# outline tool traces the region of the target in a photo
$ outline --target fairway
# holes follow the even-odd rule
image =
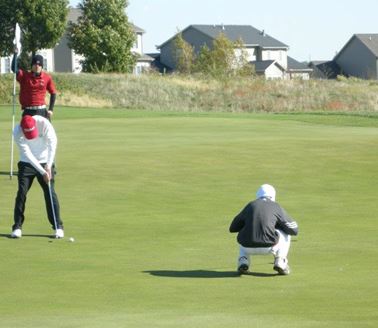
[[[376,117],[246,114],[208,114],[137,112],[122,110],[57,108],[53,122],[58,136],[56,191],[59,196],[66,237],[62,240],[51,239],[52,232],[47,221],[41,189],[35,181],[27,201],[23,238],[16,240],[9,239],[18,177],[9,180],[11,108],[0,106],[0,245],[1,253],[0,276],[1,295],[0,308],[0,327],[134,328],[151,327],[213,328],[288,327],[378,327],[378,260],[377,222],[378,202],[378,125]],[[261,183],[269,183],[277,188],[277,200],[299,223],[299,235],[293,239],[289,256],[292,272],[290,276],[277,276],[273,270],[272,257],[252,257],[252,275],[239,277],[236,273],[237,244],[235,234],[227,233],[231,220],[254,195]],[[19,155],[15,147],[15,164]]]

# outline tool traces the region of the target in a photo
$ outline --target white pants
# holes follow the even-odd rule
[[[240,245],[240,250],[238,260],[238,269],[242,264],[246,264],[249,268],[250,264],[250,255],[266,255],[271,254],[277,259],[282,259],[287,265],[287,259],[288,253],[290,248],[291,236],[280,230],[275,229],[279,236],[279,239],[277,244],[271,247],[261,248],[247,248]]]

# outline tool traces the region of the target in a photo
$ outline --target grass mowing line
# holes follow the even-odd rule
[[[130,118],[175,117],[203,117],[235,119],[239,118],[257,120],[257,119],[280,120],[291,120],[311,123],[314,124],[322,124],[338,126],[343,125],[349,126],[378,127],[378,113],[372,112],[311,112],[307,113],[299,112],[275,113],[236,113],[214,112],[183,112],[179,110],[175,111],[159,111],[135,110],[108,108],[87,108],[61,107],[57,106],[54,120],[88,118]],[[0,117],[5,120],[9,114],[11,118],[11,108],[8,106],[0,106]],[[20,111],[16,111],[16,121],[20,115]]]
[[[27,237],[15,241],[1,236],[0,243],[4,257],[1,267],[3,302],[0,311],[3,326],[24,327],[40,327],[44,323],[56,327],[143,327],[147,324],[156,327],[250,327],[252,323],[259,327],[373,327],[376,323],[377,285],[373,277],[378,265],[373,259],[377,256],[375,232],[377,190],[370,185],[378,175],[376,164],[378,155],[370,150],[376,143],[378,132],[371,128],[338,127],[279,120],[252,120],[206,117],[142,117],[132,123],[126,118],[110,116],[103,120],[71,117],[55,120],[59,136],[59,170],[56,188],[62,204],[62,217],[66,224],[66,236],[75,236],[76,242],[51,241],[44,237]],[[293,243],[290,258],[293,274],[287,277],[272,276],[272,259],[268,257],[255,258],[252,267],[255,275],[240,278],[230,275],[235,270],[236,252],[235,236],[227,232],[230,220],[254,194],[256,186],[262,182],[271,182],[278,190],[277,200],[299,221],[300,234]],[[46,235],[49,231],[39,187],[35,185],[30,192],[24,233]],[[0,231],[9,233],[16,183],[0,175]],[[1,168],[7,165],[6,156],[0,158]],[[7,143],[5,138],[0,138],[1,150]],[[0,121],[1,132],[5,130],[7,123]]]

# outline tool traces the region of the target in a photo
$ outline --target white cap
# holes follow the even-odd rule
[[[268,184],[264,184],[262,185],[261,185],[256,194],[256,197],[259,198],[268,198],[272,200],[273,201],[275,201],[276,193],[275,188],[272,186]]]

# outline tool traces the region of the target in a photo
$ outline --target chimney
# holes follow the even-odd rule
[[[261,32],[261,35],[264,36],[265,36],[265,32],[264,28]]]

